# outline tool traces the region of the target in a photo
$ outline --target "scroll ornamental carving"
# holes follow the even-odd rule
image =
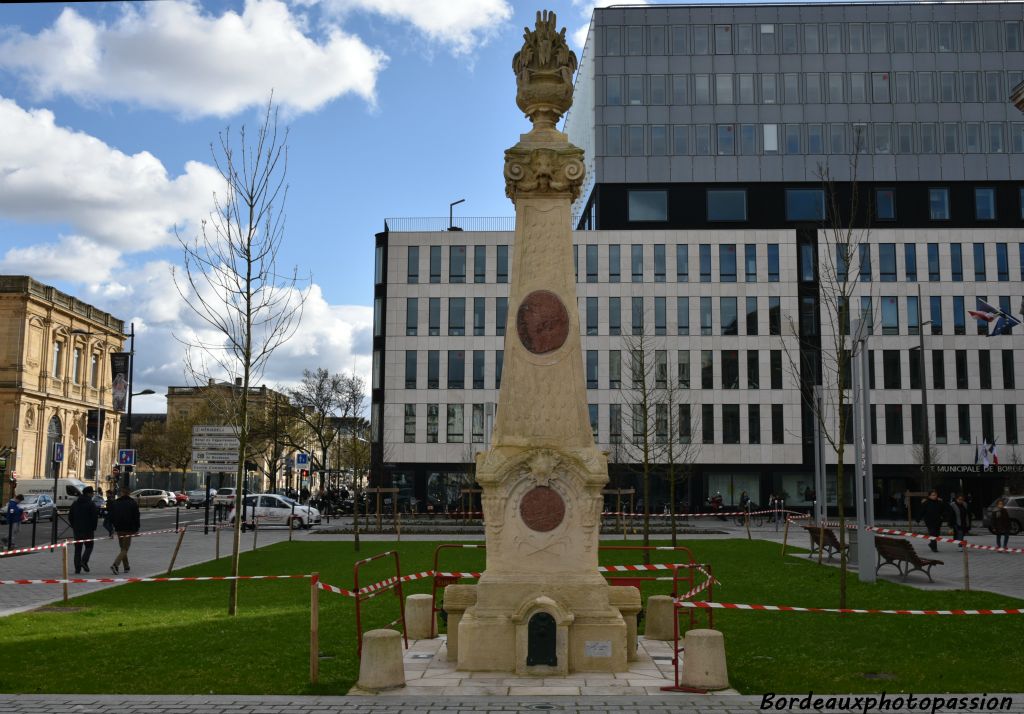
[[[583,161],[583,150],[572,146],[556,149],[546,148],[528,149],[519,146],[506,150],[504,173],[506,181],[506,195],[513,200],[522,195],[537,194],[568,194],[573,201],[579,197],[585,173]]]

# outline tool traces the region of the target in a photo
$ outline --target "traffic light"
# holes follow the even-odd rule
[[[300,477],[303,479],[307,479],[309,475],[309,470],[307,469],[301,469],[300,472]]]

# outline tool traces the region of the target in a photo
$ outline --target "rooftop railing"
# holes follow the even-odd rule
[[[501,216],[499,217],[458,217],[453,220],[450,227],[448,217],[409,217],[387,218],[385,222],[389,232],[438,232],[452,230],[456,231],[489,232],[515,231],[515,216]]]

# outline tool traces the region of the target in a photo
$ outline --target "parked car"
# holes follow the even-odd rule
[[[321,513],[315,508],[304,506],[289,498],[275,494],[256,494],[245,497],[245,521],[244,525],[251,526],[254,518],[259,518],[259,526],[272,525],[288,525],[291,519],[293,528],[308,528],[321,522]],[[235,513],[233,508],[229,514],[229,521],[234,522]]]
[[[151,507],[164,508],[175,504],[176,500],[174,494],[168,491],[156,489],[142,489],[131,493],[131,497],[137,501],[140,507]]]
[[[39,521],[52,521],[56,510],[52,496],[48,494],[30,494],[24,496],[21,506],[23,511],[21,523],[30,522],[35,518]],[[6,514],[0,514],[0,522],[6,524]]]
[[[205,507],[207,500],[207,493],[206,489],[195,489],[187,492],[186,509],[197,508],[201,508]],[[211,488],[210,492],[211,498],[216,492]]]
[[[1011,495],[1007,496],[1003,496],[996,500],[1002,500],[1010,518],[1010,535],[1017,535],[1024,531],[1024,496],[1020,495]],[[992,533],[992,512],[995,506],[995,501],[983,511],[983,525]]]
[[[229,507],[233,507],[236,496],[236,488],[218,488],[213,498],[213,504],[225,505]]]
[[[179,505],[187,504],[188,500],[188,497],[186,493],[182,491],[172,491],[171,493],[174,495],[176,504]]]

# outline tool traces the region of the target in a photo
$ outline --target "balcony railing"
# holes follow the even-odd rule
[[[439,232],[449,230],[449,219],[445,217],[400,217],[386,219],[386,224],[390,232]],[[500,217],[457,217],[452,220],[453,227],[459,230],[477,232],[491,232],[514,231],[515,227],[515,216],[502,216]]]

